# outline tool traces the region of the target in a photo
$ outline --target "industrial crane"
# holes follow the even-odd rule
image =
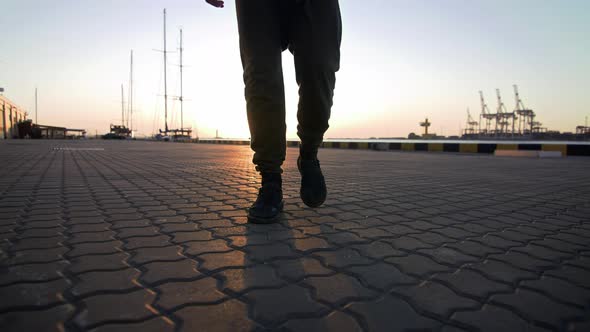
[[[515,125],[516,113],[514,112],[508,112],[503,102],[501,97],[500,90],[496,88],[497,102],[498,102],[497,111],[496,116],[497,114],[496,123],[498,125],[500,125],[500,134],[503,135],[509,134],[508,129],[512,122],[512,129],[511,134],[514,135],[514,129]]]
[[[479,122],[475,121],[471,116],[469,108],[467,108],[467,126],[464,134],[471,135],[475,134],[477,128],[479,124]]]
[[[519,115],[518,120],[519,133],[522,135],[527,134],[532,134],[533,130],[535,114],[532,109],[527,109],[520,98],[518,89],[518,85],[513,85],[514,89],[516,106],[514,111]]]
[[[485,128],[482,132],[481,128],[480,129],[480,133],[482,133],[486,135],[490,133],[490,121],[496,119],[496,115],[491,113],[490,112],[486,103],[485,102],[484,96],[482,91],[479,91],[481,106],[480,123],[480,127],[481,127],[481,122],[482,122],[481,118],[485,119]]]

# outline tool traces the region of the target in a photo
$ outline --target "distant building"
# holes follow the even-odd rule
[[[19,134],[17,124],[22,121],[26,120],[27,114],[25,110],[18,106],[14,103],[4,96],[0,95],[0,139],[6,139],[17,138]]]
[[[63,127],[54,126],[38,124],[33,124],[32,129],[33,133],[32,138],[53,139],[75,139],[86,138],[86,129],[71,129]]]

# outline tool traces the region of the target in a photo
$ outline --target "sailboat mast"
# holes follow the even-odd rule
[[[121,86],[121,97],[122,115],[122,126],[125,126],[125,118],[124,113],[125,109],[124,96],[124,88],[122,83]]]
[[[130,65],[130,69],[129,90],[129,101],[128,122],[128,126],[130,130],[132,130],[133,124],[133,120],[132,116],[133,112],[133,50],[131,50]]]
[[[165,110],[165,132],[167,136],[168,131],[167,114],[168,114],[167,103],[168,96],[167,93],[167,67],[166,69],[167,59],[166,38],[166,10],[165,8],[163,13],[164,19],[164,52],[163,50],[164,58],[164,88]]]
[[[183,61],[183,32],[181,28],[180,30],[180,51],[179,49],[180,55],[180,96],[179,101],[180,99],[181,115],[181,134],[184,135],[183,118]]]
[[[36,87],[35,89],[35,123],[39,124],[38,123],[38,92]]]

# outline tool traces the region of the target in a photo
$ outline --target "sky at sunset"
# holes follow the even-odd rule
[[[418,123],[428,117],[432,124],[431,131],[445,135],[457,135],[465,125],[467,107],[475,117],[480,111],[478,91],[483,90],[490,108],[496,109],[495,89],[500,88],[505,103],[510,110],[514,107],[512,84],[518,84],[525,106],[534,109],[543,125],[555,130],[572,131],[590,115],[590,1],[584,0],[341,0],[343,35],[341,69],[337,75],[335,98],[328,138],[401,137],[421,130]],[[163,126],[164,115],[162,54],[153,50],[162,48],[162,8],[168,8],[168,48],[174,52],[178,47],[178,28],[184,29],[184,63],[185,122],[203,138],[215,136],[216,129],[222,137],[248,137],[234,1],[226,1],[226,9],[216,9],[198,0],[2,0],[0,20],[0,86],[5,89],[4,95],[27,110],[34,118],[34,89],[39,88],[39,123],[87,129],[90,134],[108,132],[110,123],[119,123],[121,114],[120,85],[127,87],[129,78],[129,52],[133,48],[135,56],[134,128],[139,136],[150,135]],[[287,51],[283,55],[287,104],[287,137],[295,138],[297,94],[292,56]],[[178,53],[170,53],[168,63],[169,95],[179,94]],[[171,129],[180,126],[179,102],[171,100],[169,104]]]

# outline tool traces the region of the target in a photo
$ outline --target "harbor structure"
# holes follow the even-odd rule
[[[485,99],[483,92],[479,90],[480,108],[479,122],[473,118],[468,109],[467,116],[466,126],[462,134],[462,138],[471,139],[535,139],[554,138],[562,134],[556,131],[551,131],[544,127],[542,123],[538,121],[536,113],[531,109],[526,107],[521,99],[517,85],[513,85],[515,102],[514,109],[510,112],[504,103],[499,89],[496,89],[496,93],[497,105],[495,111],[491,111]]]
[[[431,125],[427,117],[425,120],[425,121],[419,123],[422,128],[423,126],[424,130],[424,136],[429,136],[428,129]]]
[[[39,124],[28,118],[28,112],[6,97],[0,94],[0,139],[17,139],[21,138],[46,139],[63,139],[86,138],[86,129],[75,129],[58,126]],[[37,110],[37,89],[35,89],[35,110]],[[35,121],[37,118],[37,111],[35,111]]]
[[[27,119],[27,113],[24,108],[21,107],[4,96],[0,94],[0,139],[8,139],[19,138],[19,134],[18,123],[23,122]]]
[[[585,119],[585,123],[584,125],[580,125],[576,127],[576,135],[579,135],[587,138],[590,139],[590,127],[588,124],[588,118],[586,115]]]

